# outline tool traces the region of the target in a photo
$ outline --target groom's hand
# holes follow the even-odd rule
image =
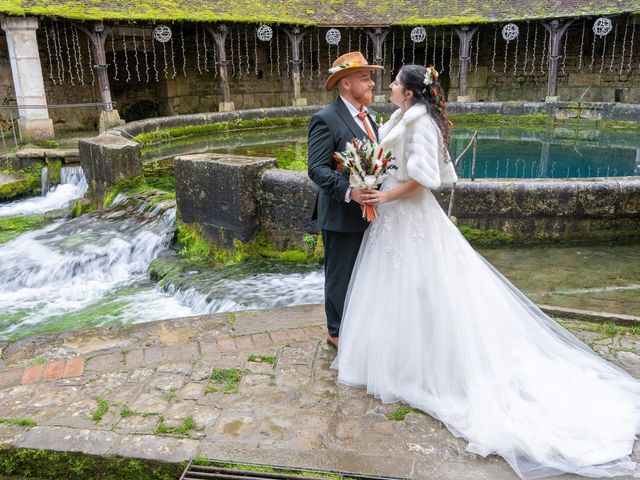
[[[356,188],[352,188],[351,193],[351,200],[355,201],[359,204],[368,204],[371,199],[371,195],[375,190]]]

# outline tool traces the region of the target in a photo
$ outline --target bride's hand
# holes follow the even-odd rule
[[[362,203],[366,205],[379,205],[389,202],[387,192],[372,189],[370,190],[363,190],[362,197]]]

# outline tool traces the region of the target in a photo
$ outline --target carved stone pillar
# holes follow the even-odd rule
[[[391,30],[390,28],[374,28],[376,29],[366,31],[367,35],[371,38],[373,44],[374,64],[382,66],[384,60],[382,55],[383,51],[383,45],[386,37]],[[375,77],[376,91],[374,97],[374,102],[379,103],[386,102],[386,97],[382,92],[382,87],[383,70],[376,70],[374,73]]]
[[[574,20],[569,20],[563,23],[561,20],[553,20],[549,22],[542,22],[543,26],[549,31],[550,35],[549,72],[547,97],[546,97],[545,101],[550,102],[555,102],[558,100],[557,93],[557,82],[559,61],[561,57],[560,52],[560,47],[561,41],[569,26],[574,23]]]
[[[220,77],[220,98],[219,111],[231,111],[235,110],[234,104],[231,100],[230,89],[229,84],[225,45],[228,32],[228,26],[221,24],[216,27],[205,26],[206,31],[210,34],[215,44],[218,57],[218,70]]]
[[[292,102],[293,106],[307,106],[307,99],[301,96],[300,51],[300,44],[306,32],[295,25],[293,28],[282,28],[284,32],[287,36],[291,45],[291,53],[292,57],[291,62],[291,75],[293,83],[294,98]]]
[[[470,102],[470,97],[467,91],[467,79],[470,61],[470,46],[472,38],[478,30],[479,27],[463,26],[459,28],[455,28],[455,31],[458,36],[460,41],[459,54],[460,67],[459,76],[459,93],[457,99],[458,102]]]

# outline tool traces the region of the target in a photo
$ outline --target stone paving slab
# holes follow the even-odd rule
[[[0,425],[0,445],[21,448],[40,448],[100,455],[118,455],[170,462],[184,461],[199,455],[220,460],[415,478],[508,480],[517,478],[509,466],[495,454],[484,458],[465,452],[466,442],[453,436],[439,421],[421,413],[410,413],[400,422],[387,417],[399,404],[384,405],[363,390],[336,384],[336,373],[329,368],[336,354],[323,342],[324,307],[308,306],[239,313],[208,315],[117,328],[95,329],[25,339],[3,346],[2,357],[5,367],[0,373],[0,418],[29,418],[38,424],[33,428]],[[568,320],[564,325],[602,355],[636,376],[640,376],[640,338],[626,329],[608,331],[596,325]],[[237,376],[228,386],[222,377],[212,380],[212,372]],[[100,402],[109,407],[97,416]],[[633,457],[640,460],[638,441]],[[249,356],[258,357],[263,361],[250,361]],[[579,478],[567,475],[556,478]]]

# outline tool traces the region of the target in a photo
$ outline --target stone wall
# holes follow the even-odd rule
[[[115,28],[114,42],[118,72],[111,66],[110,73],[113,96],[122,117],[128,121],[157,116],[217,111],[219,102],[219,83],[213,67],[213,44],[207,39],[207,73],[205,69],[202,28],[198,29],[199,55],[195,47],[195,31],[192,24],[183,27],[187,65],[183,62],[181,38],[176,27],[173,45],[165,44],[166,54],[156,41],[156,68],[154,68],[148,29],[145,46],[149,51],[149,81],[147,81],[147,64],[142,53],[141,28]],[[613,54],[614,32],[609,34],[604,62],[602,62],[603,40],[597,39],[593,67],[591,68],[592,35],[590,19],[585,25],[585,35],[582,43],[582,19],[570,27],[567,42],[567,55],[559,74],[558,91],[560,101],[577,101],[589,86],[583,100],[615,102],[617,93],[622,103],[640,102],[640,44],[640,31],[636,35],[631,53],[631,25],[625,16],[611,19],[619,25]],[[480,46],[476,69],[476,37],[474,43],[468,80],[470,100],[484,102],[519,100],[536,102],[545,99],[547,86],[547,65],[540,66],[544,29],[539,24],[534,68],[532,64],[535,23],[520,22],[520,39],[510,42],[507,52],[507,67],[505,72],[505,42],[501,35],[501,25],[497,31],[495,60],[493,54],[495,25],[487,25],[480,29],[479,42]],[[268,43],[252,41],[255,25],[248,25],[245,33],[244,25],[233,29],[234,53],[232,58],[229,41],[230,81],[231,95],[237,109],[292,105],[292,83],[287,74],[286,40],[282,33],[277,37],[280,47],[279,64],[275,44],[270,53]],[[414,46],[410,38],[410,28],[397,27],[386,37],[384,91],[402,63],[435,63],[442,73],[441,80],[450,100],[456,100],[458,92],[458,37],[447,27],[429,27],[427,41]],[[50,63],[43,26],[38,31],[47,98],[50,103],[70,103],[100,101],[97,89],[91,82],[86,41],[83,34],[79,35],[85,86],[74,77],[74,86],[70,81],[67,55],[62,56],[66,72],[64,84],[60,84],[60,71],[54,54]],[[328,52],[324,34],[327,29],[311,29],[314,49],[310,56],[307,37],[304,49],[305,67],[302,77],[302,94],[311,106],[326,104],[335,99],[335,93],[324,92],[323,85],[330,62],[337,54],[334,46]],[[99,112],[95,107],[76,110],[51,110],[51,116],[58,130],[96,129]],[[13,103],[14,97],[5,36],[0,33],[0,98]],[[371,44],[351,30],[351,49],[361,48],[373,60]],[[349,48],[349,30],[342,28],[341,54]],[[620,70],[625,26],[627,30],[623,74]],[[113,63],[112,43],[109,37],[106,45],[108,62]],[[132,40],[136,35],[137,63]],[[238,64],[238,47],[241,53],[242,70]],[[581,43],[583,52],[581,69],[579,55]],[[123,46],[126,42],[128,70]],[[529,28],[529,44],[527,48],[527,28]],[[318,77],[318,60],[322,69]],[[320,53],[315,47],[320,41]],[[257,74],[254,59],[258,59]],[[72,70],[77,74],[75,63]]]

